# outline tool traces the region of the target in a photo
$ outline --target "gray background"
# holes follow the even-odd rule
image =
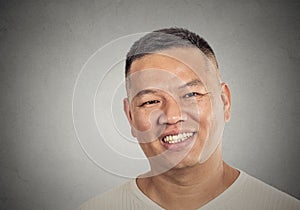
[[[233,100],[233,113],[231,122],[226,126],[224,136],[224,158],[231,164],[300,199],[299,164],[300,155],[299,128],[299,66],[300,62],[299,37],[299,1],[191,1],[108,1],[0,1],[0,81],[1,101],[0,192],[0,209],[74,209],[87,199],[126,180],[106,172],[98,167],[86,156],[76,138],[72,122],[72,113],[71,109],[73,88],[77,75],[89,56],[106,43],[121,36],[138,32],[145,32],[164,27],[175,26],[184,27],[203,35],[215,50],[224,80],[228,82],[232,90]]]

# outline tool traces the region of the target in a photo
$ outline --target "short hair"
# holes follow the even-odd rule
[[[135,42],[132,46],[127,54],[126,58],[125,71],[125,77],[127,77],[129,73],[132,62],[144,56],[163,50],[179,47],[194,47],[198,48],[202,52],[211,60],[218,70],[218,65],[216,57],[213,50],[207,42],[201,37],[195,33],[183,28],[165,28],[163,29],[159,29],[147,34]]]

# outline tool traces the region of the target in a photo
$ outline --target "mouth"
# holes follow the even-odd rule
[[[167,144],[174,144],[186,141],[188,139],[194,135],[196,133],[192,132],[183,132],[185,133],[181,133],[172,135],[168,135],[162,138],[162,141]]]

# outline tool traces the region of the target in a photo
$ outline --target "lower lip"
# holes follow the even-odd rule
[[[189,137],[183,141],[177,143],[173,143],[171,144],[167,143],[162,140],[160,140],[160,141],[165,148],[169,150],[175,151],[179,151],[183,149],[190,148],[189,146],[194,140],[195,134],[194,132],[193,136]]]

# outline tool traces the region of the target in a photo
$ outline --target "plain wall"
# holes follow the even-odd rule
[[[81,147],[74,129],[72,113],[72,100],[75,82],[83,66],[94,52],[109,42],[123,36],[134,33],[151,31],[159,28],[175,26],[187,28],[203,36],[212,46],[218,59],[223,80],[228,83],[232,91],[233,105],[231,122],[226,125],[223,141],[224,159],[230,164],[300,199],[300,181],[299,100],[300,96],[299,79],[300,52],[299,47],[299,15],[300,5],[299,1],[264,1],[260,0],[246,1],[194,1],[190,0],[180,1],[157,0],[153,1],[106,0],[70,1],[6,1],[0,2],[0,71],[1,111],[0,182],[0,209],[44,209],[63,210],[76,208],[84,201],[126,180],[97,166]],[[124,119],[121,108],[114,113]],[[119,125],[121,129],[127,130],[126,123]],[[99,68],[100,77],[107,70]]]

